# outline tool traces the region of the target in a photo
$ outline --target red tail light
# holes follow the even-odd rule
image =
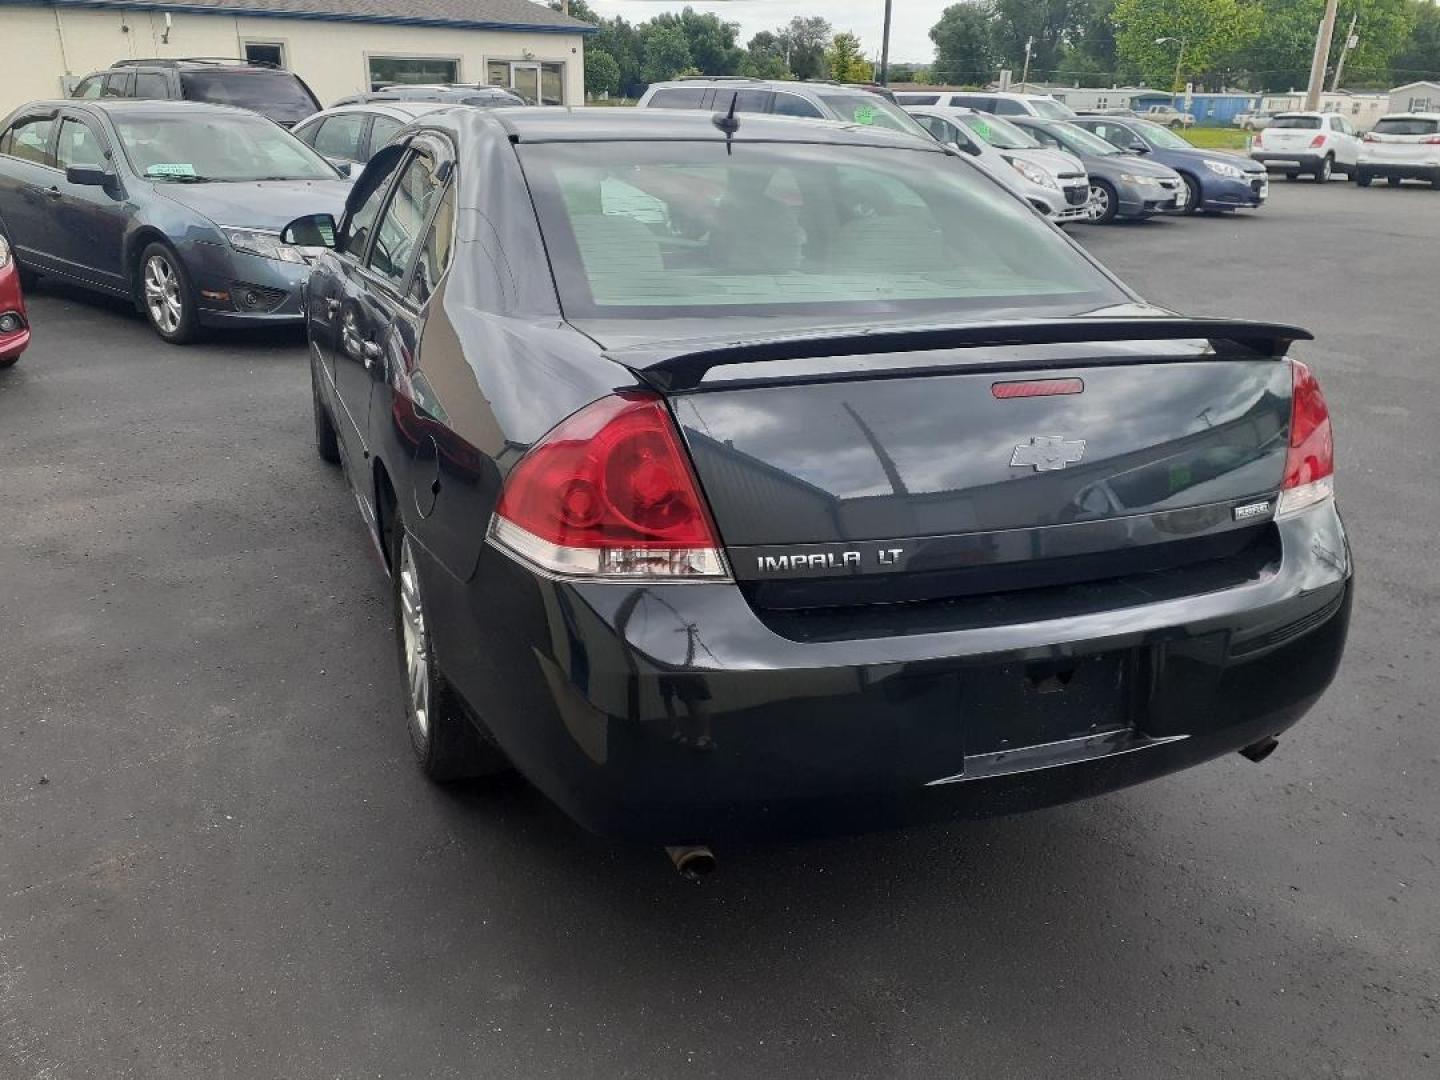
[[[1324,145],[1325,139],[1325,135],[1317,135],[1311,139],[1310,148],[1318,148]]]
[[[1303,363],[1292,360],[1292,410],[1289,446],[1277,516],[1293,514],[1333,496],[1334,458],[1332,428],[1327,404],[1313,372]]]
[[[1252,148],[1260,148],[1263,146],[1262,133],[1258,131],[1254,134],[1252,141]]]
[[[717,534],[677,431],[662,400],[653,394],[627,392],[598,400],[563,421],[531,448],[510,473],[491,523],[489,538],[497,546],[544,570],[566,576],[616,578],[728,576]]]
[[[1423,144],[1434,145],[1440,144],[1440,135],[1425,136],[1421,141]]]

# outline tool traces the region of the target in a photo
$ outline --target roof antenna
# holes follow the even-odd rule
[[[712,116],[712,123],[727,135],[727,153],[733,153],[733,148],[730,141],[739,129],[739,122],[736,116],[736,107],[738,100],[738,92],[732,94],[732,100],[727,114],[722,116],[718,112]]]

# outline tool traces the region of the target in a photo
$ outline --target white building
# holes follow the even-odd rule
[[[1388,95],[1388,112],[1440,112],[1440,82],[1432,81],[1418,81],[1393,88]]]
[[[1320,111],[1343,115],[1360,131],[1368,131],[1380,117],[1393,110],[1390,103],[1391,98],[1384,93],[1349,92],[1344,90],[1323,92],[1320,101]],[[1273,113],[1306,110],[1306,93],[1301,90],[1293,90],[1287,93],[1265,95],[1261,101],[1260,110]]]
[[[0,78],[0,117],[25,101],[63,96],[81,77],[126,58],[240,57],[277,63],[300,74],[325,106],[343,96],[370,89],[383,82],[469,82],[513,87],[529,98],[553,104],[584,104],[583,41],[594,27],[528,0],[0,0],[0,43],[4,50],[4,71]]]

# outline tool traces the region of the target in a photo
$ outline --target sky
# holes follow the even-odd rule
[[[882,39],[884,0],[689,0],[688,5],[699,11],[714,13],[741,26],[740,42],[743,46],[755,32],[775,29],[797,15],[821,15],[830,21],[837,32],[848,30],[858,34],[867,55],[878,56]],[[933,57],[933,45],[928,35],[944,8],[955,0],[893,0],[891,58],[895,61],[929,62]],[[590,6],[603,16],[621,15],[631,22],[641,22],[663,11],[679,11],[688,4],[683,0],[590,0]]]

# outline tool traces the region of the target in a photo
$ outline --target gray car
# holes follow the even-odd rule
[[[1031,117],[1011,117],[1010,122],[1024,129],[1045,146],[1066,151],[1079,158],[1086,168],[1090,185],[1089,220],[1094,223],[1108,223],[1118,218],[1139,219],[1183,209],[1188,190],[1180,174],[1167,166],[1122,151],[1107,141],[1072,123]]]
[[[194,340],[201,327],[301,322],[301,287],[308,273],[307,251],[281,241],[280,228],[301,213],[341,212],[351,185],[342,172],[274,122],[244,109],[189,102],[105,99],[32,102],[0,122],[0,226],[24,270],[133,300],[162,339],[175,344]]]
[[[451,107],[443,103],[414,101],[378,102],[334,106],[316,114],[295,127],[292,133],[338,167],[359,169],[400,131],[425,113]]]
[[[701,76],[651,84],[636,104],[640,108],[677,109],[762,114],[804,119],[818,119],[901,131],[931,142],[931,136],[896,102],[887,90],[861,85],[814,81],[769,80],[734,76]]]

